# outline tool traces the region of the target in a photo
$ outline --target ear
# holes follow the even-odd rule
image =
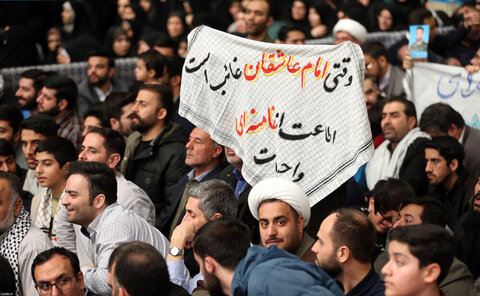
[[[22,198],[18,198],[15,202],[13,206],[14,213],[14,217],[18,217],[20,214],[23,203],[23,202]]]
[[[94,209],[100,210],[107,206],[106,203],[106,198],[104,194],[99,194],[94,198],[93,205],[96,208]]]
[[[77,280],[83,292],[85,291],[85,287],[83,273],[80,271],[77,275]]]
[[[452,137],[456,138],[457,140],[459,139],[461,135],[461,131],[456,125],[452,123],[449,128],[447,134]]]
[[[274,19],[271,15],[268,19],[267,24],[267,28],[271,26],[274,21]]]
[[[298,233],[302,233],[303,231],[305,220],[304,222],[304,217],[300,215],[297,220],[297,230],[300,232]]]
[[[416,120],[415,117],[411,116],[410,118],[409,116],[407,120],[409,128],[411,131],[414,127],[415,129],[416,124]]]
[[[114,118],[110,118],[109,121],[111,126],[113,130],[117,130],[117,132],[120,128],[120,124],[118,120]]]
[[[343,263],[347,262],[350,256],[350,252],[349,248],[345,246],[342,246],[338,248],[336,252],[336,257],[337,255],[336,261],[343,264]]]
[[[108,73],[108,77],[111,78],[112,78],[115,72],[115,68],[113,67],[109,69]]]
[[[129,295],[125,288],[123,287],[119,287],[118,290],[118,295],[121,296],[129,296]]]
[[[222,146],[218,145],[215,147],[214,148],[214,152],[213,150],[212,156],[213,158],[217,158],[222,152],[223,150]]]
[[[176,75],[172,77],[170,77],[170,81],[171,87],[178,86],[181,84],[181,77],[180,75]]]
[[[164,120],[167,114],[167,110],[165,108],[161,108],[158,112],[158,114],[157,118],[160,120]]]
[[[452,171],[456,171],[458,168],[459,164],[457,159],[452,159],[449,165],[449,167]]]
[[[436,282],[441,272],[441,268],[439,264],[437,263],[431,263],[431,264],[424,267],[423,266],[423,271],[422,273],[424,282],[428,284],[432,284],[432,283]]]
[[[223,216],[223,215],[219,213],[215,213],[215,214],[211,216],[208,220],[211,221],[222,218]]]
[[[68,167],[69,169],[70,162],[66,162],[68,163],[65,163],[63,167],[61,169],[64,175],[66,176],[68,172]]]
[[[20,138],[20,131],[16,131],[18,132],[15,132],[13,139],[13,143],[15,146],[18,142],[19,144]]]
[[[378,59],[378,63],[383,67],[384,67],[388,64],[387,60],[385,56],[379,56]]]
[[[117,166],[121,159],[120,154],[118,153],[112,153],[112,154],[108,156],[107,162],[107,166],[113,169]]]
[[[369,197],[368,200],[368,208],[369,212],[372,212],[373,213],[375,209],[374,205],[374,201],[373,197]]]
[[[215,272],[217,265],[217,263],[215,259],[214,260],[211,256],[207,256],[204,258],[205,270],[205,271],[211,274],[212,274]]]
[[[149,69],[147,72],[147,74],[149,77],[150,78],[155,78],[156,72],[154,69]]]
[[[66,110],[68,106],[68,101],[66,99],[62,99],[58,102],[57,103],[58,107],[60,110],[61,111]]]

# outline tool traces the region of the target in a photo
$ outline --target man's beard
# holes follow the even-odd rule
[[[6,216],[5,217],[1,222],[0,220],[0,234],[2,234],[4,233],[11,228],[15,221],[14,210],[13,204],[11,204]]]
[[[98,78],[97,82],[91,82],[89,79],[89,83],[93,86],[97,87],[101,87],[107,82],[108,78],[108,76],[104,76],[106,77],[98,77]]]
[[[30,111],[34,110],[37,106],[36,98],[32,98],[31,100],[25,100],[23,97],[22,99],[25,103],[26,104],[24,106],[21,106],[20,102],[19,105],[20,106],[22,110],[26,110]],[[18,101],[18,98],[17,99]]]
[[[208,290],[211,296],[224,296],[225,294],[223,293],[219,279],[217,278],[213,275],[212,274],[205,271],[205,280],[207,287]]]
[[[341,272],[342,271],[340,265],[335,260],[335,253],[332,253],[332,256],[329,257],[327,261],[319,262],[317,260],[317,265],[321,268],[332,278],[336,278]]]
[[[40,112],[40,113],[52,116],[53,117],[59,114],[60,113],[60,109],[59,109],[58,105],[54,105],[56,106],[49,110],[46,110]]]
[[[136,118],[138,122],[132,121],[131,126],[131,130],[133,131],[137,131],[141,133],[143,133],[149,130],[153,125],[145,122],[144,120],[139,117],[135,112],[128,116],[133,119],[134,118]]]

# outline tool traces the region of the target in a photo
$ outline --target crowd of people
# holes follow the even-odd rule
[[[282,0],[210,1],[131,0],[105,1],[70,0],[62,2],[37,3],[28,8],[21,2],[10,4],[0,3],[3,26],[0,67],[35,66],[22,72],[14,95],[3,93],[0,108],[0,295],[392,295],[472,295],[480,292],[480,130],[467,125],[462,115],[446,103],[431,104],[417,117],[416,105],[405,96],[405,71],[424,61],[465,67],[467,72],[474,75],[480,68],[480,3],[461,4],[452,17],[439,10],[429,10],[429,3],[415,0],[393,1]],[[216,142],[209,134],[179,114],[182,71],[187,51],[186,34],[201,23],[253,40],[302,46],[309,39],[332,36],[337,44],[350,41],[360,45],[365,57],[364,95],[375,151],[372,159],[344,184],[312,207],[304,190],[294,182],[272,176],[252,186],[242,175],[243,162],[233,149]],[[387,48],[381,42],[369,39],[368,32],[405,30],[410,25],[430,25],[427,60],[411,59],[406,38]],[[42,70],[41,64],[55,63],[66,64],[86,60],[86,79],[78,84],[66,75]],[[134,81],[124,81],[115,76],[116,58],[137,56]],[[453,26],[444,35],[437,34],[437,26]]]

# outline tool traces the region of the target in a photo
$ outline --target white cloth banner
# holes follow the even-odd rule
[[[305,191],[312,205],[318,202],[355,174],[358,168],[369,160],[373,154],[372,139],[363,94],[364,60],[359,46],[350,42],[335,46],[303,45],[281,45],[252,41],[203,26],[193,30],[188,37],[188,54],[183,71],[179,113],[197,126],[209,133],[214,140],[233,149],[243,160],[242,174],[251,186],[266,178],[277,177],[288,179],[298,183]]]
[[[480,72],[473,75],[468,75],[464,68],[444,65],[431,63],[415,63],[409,83],[412,95],[412,101],[416,104],[417,116],[419,118],[424,109],[430,105],[439,102],[448,104],[462,115],[467,125],[480,129],[479,112],[480,114]]]

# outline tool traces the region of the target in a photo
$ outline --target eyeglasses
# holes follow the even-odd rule
[[[55,286],[58,290],[62,292],[67,290],[71,288],[71,279],[76,275],[73,275],[69,277],[63,276],[57,279],[53,282],[40,282],[36,285],[37,291],[38,291],[40,295],[50,295],[52,291],[52,286]]]

